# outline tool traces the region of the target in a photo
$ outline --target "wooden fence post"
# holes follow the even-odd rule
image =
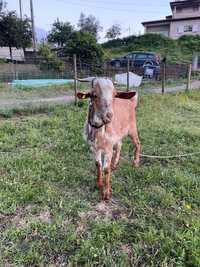
[[[189,91],[191,88],[191,78],[192,68],[192,64],[189,64],[188,68],[188,72],[187,81],[186,91]]]
[[[74,71],[74,91],[75,101],[75,105],[77,105],[77,61],[76,54],[74,54],[73,57]]]
[[[127,92],[129,92],[130,86],[129,79],[130,81],[130,72],[129,74],[130,70],[130,60],[128,57],[127,64]]]
[[[162,64],[162,94],[166,93],[165,92],[166,78],[166,64],[164,61]]]

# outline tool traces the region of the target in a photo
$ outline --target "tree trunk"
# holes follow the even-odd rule
[[[13,62],[13,58],[12,47],[9,47],[10,55],[11,62]]]
[[[14,81],[15,78],[15,74],[14,67],[13,58],[12,47],[9,47],[10,54],[11,64],[11,70],[13,78]]]

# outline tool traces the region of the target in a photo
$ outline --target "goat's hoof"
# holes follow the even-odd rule
[[[133,165],[135,168],[139,168],[140,167],[140,163],[137,161],[133,161]]]
[[[109,202],[112,196],[112,193],[110,192],[104,192],[102,196],[102,200],[108,202]]]
[[[114,171],[116,170],[118,165],[113,165],[115,164],[111,165],[111,170]]]

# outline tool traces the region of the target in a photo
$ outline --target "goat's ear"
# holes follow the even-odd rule
[[[78,91],[77,96],[79,99],[84,99],[92,97],[91,96],[91,94],[89,93],[85,93],[79,92]]]
[[[125,99],[129,99],[133,98],[136,94],[136,92],[116,92],[118,93],[114,96],[117,98]]]

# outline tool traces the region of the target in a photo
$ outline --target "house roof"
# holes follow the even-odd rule
[[[177,7],[194,7],[200,4],[200,0],[178,0],[180,1],[176,1],[170,2],[171,9],[172,8],[176,6]]]
[[[179,21],[194,20],[200,20],[200,16],[196,16],[198,17],[192,17],[178,18],[166,19],[162,20],[158,20],[150,21],[142,22],[142,23],[144,26],[148,24],[171,24],[169,23],[175,21]]]

